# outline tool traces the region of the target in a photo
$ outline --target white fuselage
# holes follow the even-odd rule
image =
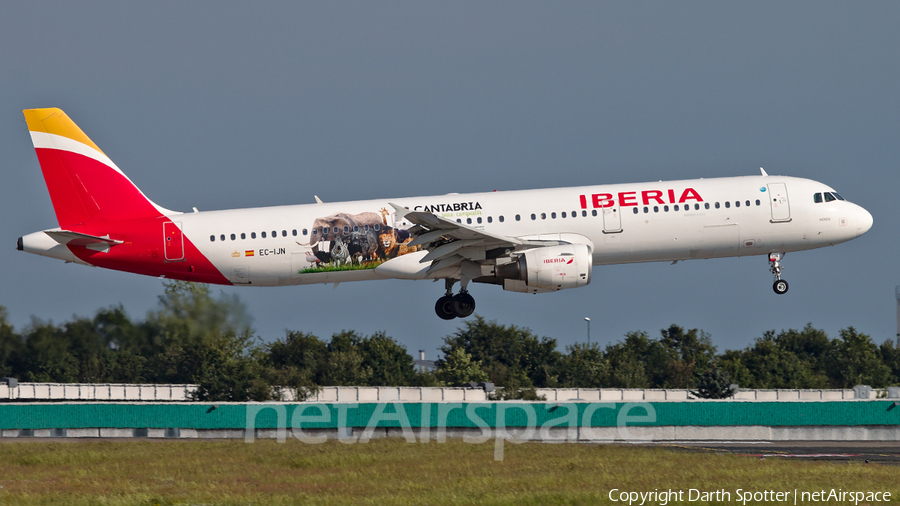
[[[425,278],[424,270],[413,270],[398,276],[379,268],[302,273],[315,262],[313,247],[325,250],[333,241],[317,241],[312,232],[315,220],[338,214],[382,213],[384,226],[399,230],[409,226],[389,211],[393,202],[414,211],[424,210],[485,232],[520,238],[543,238],[557,234],[577,234],[590,240],[593,265],[757,255],[812,249],[848,241],[867,231],[872,226],[872,217],[864,208],[844,200],[814,202],[814,194],[834,191],[822,183],[806,179],[776,176],[750,176],[723,178],[465,194],[186,213],[169,217],[231,283],[259,286],[329,283],[390,277]]]

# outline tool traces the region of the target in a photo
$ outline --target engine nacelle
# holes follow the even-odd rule
[[[524,251],[515,262],[496,266],[495,275],[502,281],[504,290],[528,293],[550,292],[570,288],[576,288],[589,284],[592,271],[591,249],[586,244],[565,244],[551,247],[537,248]]]

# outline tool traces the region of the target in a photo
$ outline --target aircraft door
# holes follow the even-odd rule
[[[169,262],[184,261],[184,255],[183,236],[181,226],[181,222],[164,222],[164,244],[165,260]]]
[[[619,206],[617,205],[611,207],[603,208],[603,233],[609,234],[622,232],[621,219]]]
[[[769,200],[771,207],[772,222],[787,222],[791,221],[790,209],[787,190],[785,183],[773,183],[767,185],[769,193]]]

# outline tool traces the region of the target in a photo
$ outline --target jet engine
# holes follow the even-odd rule
[[[592,270],[591,250],[586,244],[565,244],[527,250],[519,254],[518,258],[509,263],[496,265],[495,270],[496,280],[502,282],[504,290],[527,293],[551,292],[569,288],[576,288],[589,284]]]

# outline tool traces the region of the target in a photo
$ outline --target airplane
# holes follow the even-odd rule
[[[60,108],[26,109],[24,114],[59,225],[18,238],[16,249],[69,262],[164,278],[212,284],[247,286],[299,285],[385,279],[444,280],[444,292],[435,305],[436,315],[445,320],[472,315],[476,302],[468,290],[470,283],[494,284],[512,292],[543,293],[589,285],[593,266],[643,262],[664,262],[742,256],[767,256],[775,293],[786,294],[790,285],[781,277],[785,253],[836,245],[863,235],[874,224],[871,214],[823,183],[803,178],[767,175],[749,176],[462,194],[326,203],[316,196],[314,204],[209,211],[177,212],[162,207],[150,200]]]

